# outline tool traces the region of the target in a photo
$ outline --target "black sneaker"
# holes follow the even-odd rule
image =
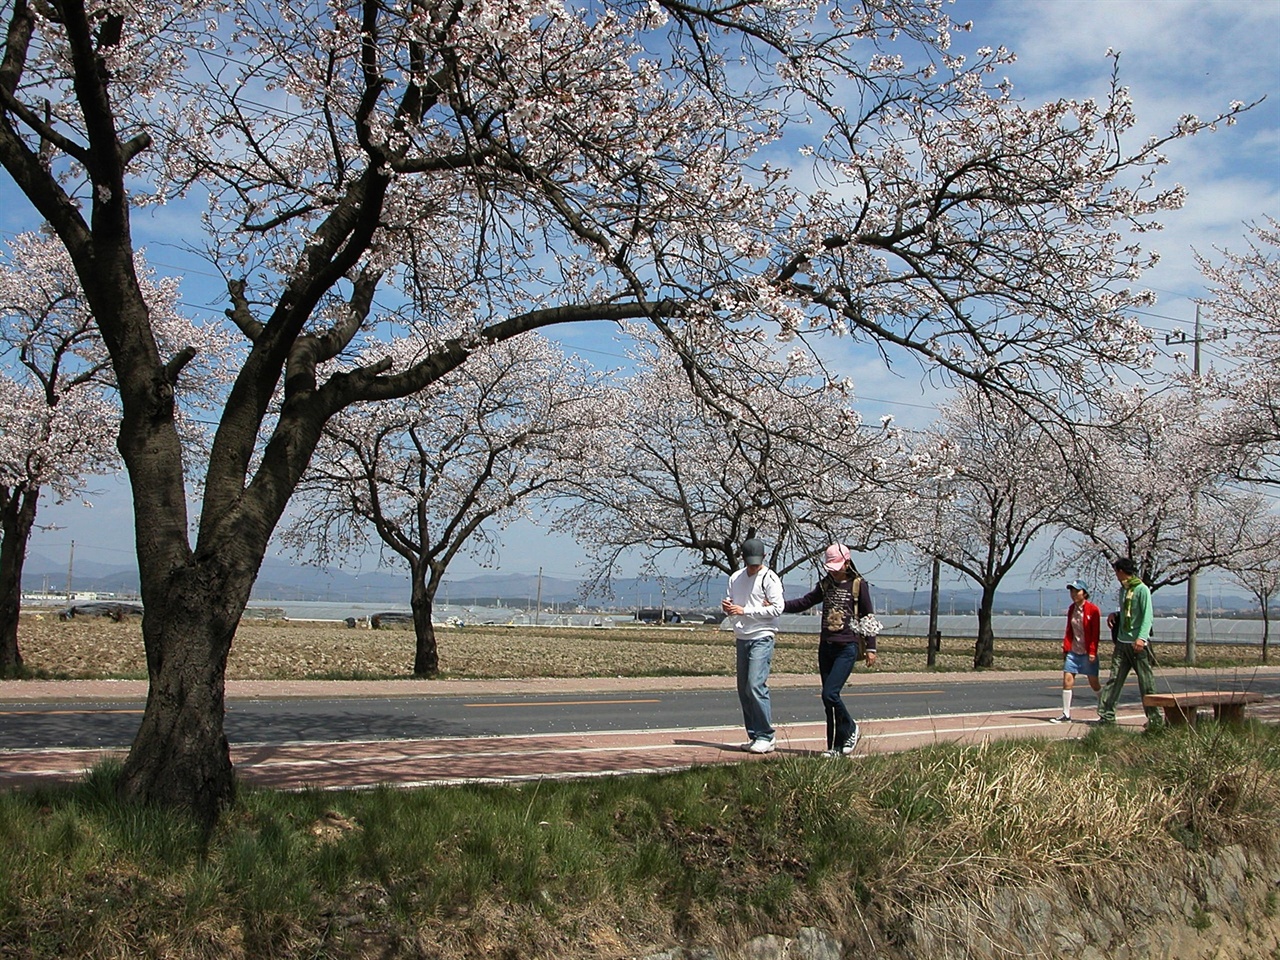
[[[840,747],[840,753],[845,756],[851,755],[854,751],[860,739],[860,731],[856,721],[854,721],[851,732],[846,740]]]

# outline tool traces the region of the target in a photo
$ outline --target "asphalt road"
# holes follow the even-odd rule
[[[707,728],[738,723],[740,712],[733,689],[668,690],[656,679],[652,689],[517,694],[476,691],[473,695],[298,697],[228,700],[225,728],[232,745],[285,744],[304,742],[344,743],[373,740],[468,738]],[[1054,714],[1060,710],[1060,682],[1057,674],[1012,678],[989,674],[959,682],[945,678],[913,678],[908,682],[851,682],[844,695],[852,713],[859,719],[891,719],[1018,711]],[[143,709],[142,699],[0,702],[0,750],[128,747],[136,733]],[[775,724],[821,721],[822,712],[815,681],[798,686],[775,686],[772,692]],[[1221,689],[1250,689],[1269,695],[1280,695],[1280,675],[1244,673],[1215,678]],[[1158,678],[1160,691],[1204,688],[1204,678],[1169,671]],[[1095,699],[1084,680],[1079,680],[1077,698],[1081,714],[1091,714]],[[1132,678],[1120,703],[1135,706],[1139,699]]]

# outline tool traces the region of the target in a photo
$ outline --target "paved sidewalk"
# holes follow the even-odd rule
[[[739,724],[685,729],[419,740],[382,740],[234,745],[231,753],[242,783],[282,789],[361,789],[387,783],[408,786],[566,778],[675,771],[697,765],[730,762],[774,762],[779,758],[817,755],[826,744],[823,722],[779,725],[777,751],[759,758],[736,749],[743,737]],[[677,677],[427,681],[228,681],[228,699],[299,697],[373,697],[618,692],[656,690],[734,689],[733,677]],[[1017,737],[1066,739],[1083,736],[1091,727],[1087,723],[1051,724],[1052,710],[1023,710],[863,720],[859,753],[892,752],[940,742],[975,743]],[[74,780],[107,756],[123,756],[123,750],[0,750],[0,788]],[[0,681],[0,702],[136,700],[146,696],[146,684],[138,681]],[[860,674],[858,685],[990,682],[994,679],[1059,679],[1056,672],[1029,671],[992,674]],[[1118,713],[1119,725],[1139,730],[1146,719],[1137,704],[1129,704]],[[772,686],[813,686],[816,678],[806,675],[774,675]],[[1252,714],[1280,721],[1280,704],[1265,702]],[[1196,681],[1215,685],[1225,677],[1221,671],[1205,671]],[[1086,706],[1077,716],[1084,718],[1093,714]]]

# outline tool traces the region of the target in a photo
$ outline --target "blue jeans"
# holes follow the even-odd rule
[[[752,740],[760,739],[774,740],[775,732],[771,719],[770,695],[767,683],[770,671],[775,642],[774,635],[745,639],[739,638],[736,642],[736,660],[737,688],[747,735]]]
[[[841,698],[841,692],[858,659],[860,651],[858,642],[842,644],[820,641],[818,649],[818,665],[822,686],[821,697],[826,717],[827,749],[836,749],[845,743],[852,732],[853,721]]]

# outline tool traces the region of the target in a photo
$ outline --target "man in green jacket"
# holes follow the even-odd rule
[[[1099,706],[1099,723],[1104,725],[1115,724],[1115,708],[1130,670],[1136,674],[1141,695],[1156,693],[1149,646],[1153,619],[1150,589],[1138,578],[1136,566],[1130,558],[1118,558],[1112,565],[1122,589],[1121,610],[1109,616],[1109,623],[1114,618],[1118,620],[1109,679],[1100,697]],[[1157,708],[1144,705],[1148,730],[1160,726],[1163,721]]]

